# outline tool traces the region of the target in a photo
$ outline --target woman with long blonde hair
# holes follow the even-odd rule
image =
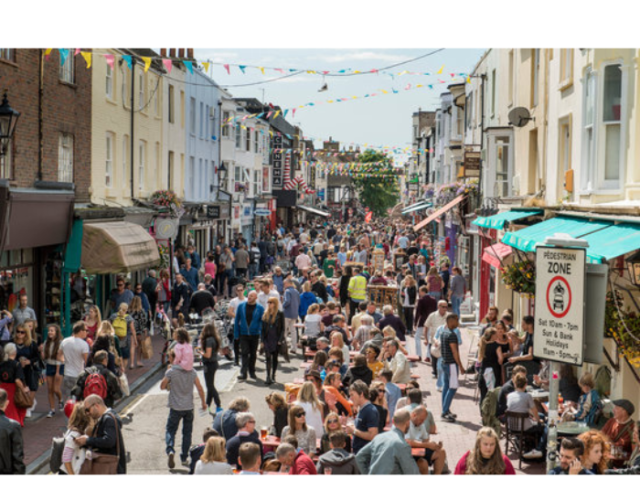
[[[483,427],[478,431],[474,448],[463,455],[455,469],[454,475],[515,475],[515,470],[507,456],[502,454],[499,442],[499,438],[493,429],[489,427]]]
[[[26,417],[29,418],[35,405],[35,398],[39,385],[39,381],[40,371],[38,367],[40,359],[40,354],[37,343],[32,337],[32,332],[26,323],[15,327],[14,341],[17,351],[16,357],[22,368],[24,375],[25,383],[29,388],[29,394],[34,406],[27,410]]]
[[[135,364],[138,369],[145,366],[141,363],[142,357],[142,344],[147,334],[148,330],[147,324],[148,322],[148,317],[142,306],[142,302],[141,297],[136,295],[132,300],[129,306],[130,315],[133,319],[133,325],[136,338],[136,342],[137,346],[132,350],[132,358],[131,365]],[[137,363],[136,360],[136,354],[137,356]]]
[[[97,331],[102,321],[100,310],[96,305],[91,305],[88,309],[88,311],[83,320],[85,323],[87,331],[87,341],[93,342],[97,335]]]
[[[227,463],[226,454],[226,442],[224,437],[210,437],[205,444],[205,448],[200,458],[197,462],[194,471],[194,475],[233,475],[233,468]]]
[[[318,398],[314,384],[312,382],[306,381],[302,386],[298,393],[297,399],[295,404],[300,406],[305,410],[307,424],[313,427],[318,435],[324,434],[323,421],[323,405]]]
[[[63,409],[61,388],[64,372],[64,357],[60,346],[62,339],[61,329],[58,324],[53,323],[47,326],[48,333],[46,341],[42,352],[46,370],[46,380],[50,410],[46,418],[52,418],[56,413],[56,405],[55,398],[58,397],[58,406],[59,410]]]
[[[442,296],[442,290],[444,286],[444,282],[441,276],[439,275],[437,267],[432,267],[428,272],[426,277],[425,282],[428,288],[428,294],[436,300],[440,300]]]
[[[279,310],[279,302],[278,298],[272,297],[267,300],[267,307],[263,316],[263,323],[261,335],[261,341],[263,345],[266,359],[266,365],[267,369],[266,376],[266,384],[269,385],[275,383],[276,372],[278,364],[278,356],[279,350],[283,344],[286,346],[286,340],[284,337],[284,316],[283,312]]]

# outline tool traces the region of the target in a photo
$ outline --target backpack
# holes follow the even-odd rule
[[[53,474],[57,474],[59,471],[63,463],[62,460],[63,452],[65,447],[66,437],[66,433],[61,437],[55,437],[52,439],[51,456],[50,454],[49,468]]]
[[[484,426],[493,428],[497,435],[500,436],[501,432],[501,424],[496,415],[498,403],[498,398],[500,393],[501,387],[497,387],[488,391],[481,405],[482,425]]]
[[[83,398],[87,398],[90,394],[96,394],[104,400],[107,396],[108,390],[106,380],[103,375],[97,372],[89,374],[85,380],[84,388],[83,393]]]

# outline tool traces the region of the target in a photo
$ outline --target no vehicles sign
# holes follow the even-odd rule
[[[584,302],[585,276],[585,249],[572,248],[538,247],[536,251],[536,285],[534,346],[533,353],[535,357],[575,365],[583,365],[584,334]]]

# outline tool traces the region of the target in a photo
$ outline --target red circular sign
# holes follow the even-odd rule
[[[550,313],[556,318],[561,318],[565,316],[570,309],[572,301],[572,294],[571,289],[566,279],[561,276],[555,276],[549,283],[546,294],[547,307]],[[556,290],[560,284],[560,289],[566,290],[566,295],[565,297],[564,292],[561,294]],[[557,285],[553,292],[551,290],[553,285]],[[559,313],[556,313],[556,307],[559,307]],[[554,293],[553,294],[553,299],[551,299],[550,293]],[[566,297],[568,296],[568,301],[564,302]],[[560,283],[564,284],[564,288],[561,284]]]

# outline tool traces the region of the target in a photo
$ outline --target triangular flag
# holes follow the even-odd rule
[[[46,49],[44,54],[46,59],[48,59],[49,56],[53,49],[51,48],[47,48],[49,49]]]
[[[471,84],[471,77],[469,76],[467,76],[467,83]]]
[[[114,67],[115,58],[113,54],[104,54],[104,57],[107,63],[110,67],[112,70]]]
[[[293,108],[292,111],[292,117],[295,117],[296,108]]]
[[[59,49],[60,55],[61,65],[64,65],[69,54],[69,50],[67,49]]]
[[[230,68],[228,64],[225,64],[223,65],[226,70],[227,70],[228,74],[230,74]]]
[[[442,66],[437,73],[438,74],[442,74],[444,69],[445,65],[442,65]]]
[[[285,109],[284,114],[283,112],[283,117],[284,119],[289,111],[289,109]]]
[[[208,73],[209,65],[210,67],[210,62],[203,62],[202,65],[203,65],[205,69],[206,70],[204,71]]]
[[[81,52],[81,54],[85,61],[87,65],[86,69],[91,67],[92,59],[92,54],[89,52]]]
[[[131,69],[132,67],[132,56],[130,55],[122,55],[123,58],[127,64],[128,68]]]
[[[284,73],[283,69],[279,68],[274,69],[282,74],[284,74]]]
[[[183,61],[184,64],[187,68],[192,75],[193,73],[193,63],[190,61]]]
[[[275,119],[276,118],[280,115],[281,111],[282,110],[277,110],[273,118]]]
[[[239,69],[241,70],[244,75],[245,73],[246,66],[244,65],[238,65]]]
[[[75,51],[74,56],[77,56],[81,51],[81,49],[80,48],[76,48]]]
[[[264,76],[265,72],[264,67],[258,67],[261,71]]]
[[[172,67],[172,60],[170,59],[163,59],[162,61],[164,66],[168,73],[169,74],[171,73]]]
[[[152,60],[151,57],[142,57],[142,59],[144,62],[145,63],[144,72],[146,72],[149,70],[151,63]]]
[[[270,118],[271,114],[272,116],[273,111],[269,111],[267,114],[266,118]]]

